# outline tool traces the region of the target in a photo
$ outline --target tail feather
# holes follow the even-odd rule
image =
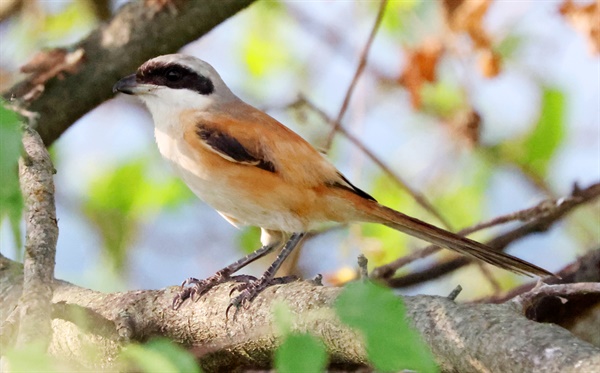
[[[380,223],[394,229],[408,234],[434,244],[480,260],[501,268],[520,274],[529,276],[533,275],[544,276],[557,276],[552,273],[544,269],[526,261],[500,251],[494,249],[486,245],[462,236],[447,231],[376,203],[376,202],[369,203],[369,221]]]

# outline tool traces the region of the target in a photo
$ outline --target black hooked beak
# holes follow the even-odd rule
[[[116,83],[114,85],[112,89],[113,93],[119,92],[130,95],[134,95],[140,92],[140,85],[136,81],[136,77],[135,73],[125,77],[121,79]]]

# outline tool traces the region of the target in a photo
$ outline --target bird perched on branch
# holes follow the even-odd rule
[[[189,286],[173,301],[176,308],[188,297],[201,295],[217,284],[231,279],[233,273],[255,260],[274,250],[283,248],[276,260],[259,279],[248,278],[237,288],[242,292],[231,300],[231,305],[238,307],[250,301],[272,282],[278,268],[307,232],[324,222],[362,222],[379,223],[440,246],[520,274],[553,275],[544,269],[475,241],[444,230],[379,204],[374,198],[354,185],[304,139],[264,112],[249,105],[234,95],[211,65],[195,57],[173,53],[146,61],[135,73],[120,80],[113,86],[113,91],[137,96],[144,102],[152,115],[155,127],[155,136],[160,152],[174,167],[177,173],[197,196],[215,209],[229,222],[235,226],[257,226],[261,228],[261,248],[203,280],[191,278],[183,283]]]

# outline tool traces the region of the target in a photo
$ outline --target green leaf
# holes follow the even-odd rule
[[[88,31],[92,29],[96,22],[96,17],[90,5],[87,1],[71,1],[61,12],[48,14],[44,20],[43,27],[44,38],[51,40],[58,40],[68,36],[75,32]]]
[[[102,237],[106,252],[116,271],[123,271],[126,260],[127,249],[135,238],[141,222],[149,219],[157,213],[163,207],[177,207],[192,196],[190,191],[180,180],[173,178],[168,178],[156,180],[150,176],[149,170],[151,163],[149,159],[137,159],[99,175],[90,183],[88,198],[83,207],[84,212],[92,221]]]
[[[421,5],[422,1],[420,0],[404,0],[402,1],[392,1],[388,3],[382,21],[382,25],[385,30],[389,32],[396,32],[400,34],[406,33],[410,28],[411,17],[415,17],[416,8]],[[368,3],[376,12],[379,7],[379,2],[370,2]]]
[[[564,93],[558,90],[549,88],[543,88],[540,116],[536,125],[527,135],[519,139],[505,143],[500,146],[502,156],[507,159],[517,164],[543,178],[547,173],[550,162],[557,149],[559,148],[564,138],[565,132],[565,97]]]
[[[35,343],[26,346],[21,349],[7,349],[7,351],[3,351],[3,355],[7,358],[10,371],[15,372],[41,372],[48,373],[64,371],[65,367],[58,367],[60,366],[50,355],[46,353],[45,349],[41,344]]]
[[[146,373],[185,373],[199,373],[201,371],[194,358],[190,353],[174,343],[166,339],[155,339],[143,345],[138,345],[134,344],[130,345],[122,351],[121,356],[125,363],[133,364],[138,369],[134,370]]]
[[[290,22],[289,17],[282,6],[278,2],[269,1],[265,2],[258,2],[253,8],[253,16],[250,21],[251,25],[245,35],[246,39],[242,41],[242,55],[249,72],[256,77],[261,77],[270,74],[279,69],[288,69],[294,62],[287,47],[284,36],[279,32],[273,32],[273,30],[285,30],[285,25]]]
[[[565,97],[564,93],[558,90],[545,88],[542,97],[542,106],[539,120],[535,128],[525,140],[523,145],[525,151],[524,156],[521,160],[524,164],[528,164],[534,169],[542,174],[546,174],[549,162],[563,140],[565,131],[564,127]]]
[[[467,106],[465,95],[462,89],[459,85],[453,83],[441,81],[424,84],[421,90],[421,95],[423,107],[423,112],[442,118],[451,118],[458,112],[465,109]]]
[[[276,302],[273,306],[273,312],[274,324],[281,335],[286,335],[291,333],[293,325],[293,316],[291,310],[285,302]]]
[[[277,372],[282,373],[311,372],[324,372],[327,364],[327,355],[325,347],[321,341],[313,336],[308,334],[289,334],[275,352],[275,365]]]
[[[445,189],[443,194],[438,196],[433,203],[455,227],[464,227],[472,225],[480,221],[482,217],[483,208],[485,201],[486,192],[493,169],[485,160],[474,158],[468,160],[468,171],[464,172],[459,176],[455,175],[453,176],[447,175],[447,179],[443,183]]]
[[[18,162],[22,149],[22,135],[20,119],[18,115],[12,111],[4,107],[4,101],[0,101],[0,178],[2,181],[0,184],[0,222],[6,217],[8,217],[17,247],[22,247],[21,238],[20,225],[23,207],[23,199],[19,184],[18,173]]]
[[[261,236],[261,232],[260,228],[256,227],[245,227],[238,236],[237,240],[244,253],[251,253],[258,249],[261,245],[260,236]]]
[[[357,282],[347,285],[336,301],[335,309],[342,322],[360,331],[364,336],[369,359],[377,371],[393,372],[405,369],[410,369],[422,372],[434,372],[438,371],[431,354],[416,332],[408,324],[405,318],[405,309],[401,300],[388,289],[369,282]]]
[[[522,47],[524,42],[524,37],[517,34],[509,34],[508,36],[501,40],[499,44],[498,44],[493,47],[494,51],[499,55],[503,61],[513,58]]]

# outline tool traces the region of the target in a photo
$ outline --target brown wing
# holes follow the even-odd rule
[[[261,154],[248,149],[235,138],[217,128],[212,127],[208,124],[201,122],[196,125],[196,133],[203,142],[212,150],[226,159],[230,161],[257,167],[270,172],[276,172],[275,165]]]
[[[234,104],[224,104],[217,110],[199,115],[195,123],[195,130],[201,141],[212,150],[227,160],[257,167],[275,173],[285,181],[299,187],[316,187],[324,185],[329,187],[347,190],[363,198],[370,200],[376,199],[353,185],[326,159],[313,147],[300,136],[273,118],[261,111],[240,101]]]

